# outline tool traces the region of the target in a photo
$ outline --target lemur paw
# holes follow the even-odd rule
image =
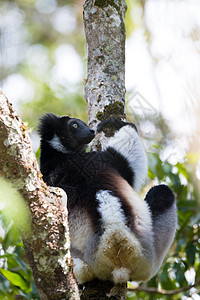
[[[111,119],[107,119],[102,121],[101,122],[97,127],[97,131],[98,133],[104,129],[109,127],[113,127],[114,129],[118,130],[122,127],[128,125],[132,126],[138,133],[138,131],[136,125],[132,123],[126,122],[116,118],[109,118]]]

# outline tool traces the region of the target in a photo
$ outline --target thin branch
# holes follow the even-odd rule
[[[185,292],[186,291],[188,291],[193,288],[200,286],[200,280],[197,281],[197,282],[191,285],[186,286],[178,289],[171,290],[167,290],[163,289],[159,290],[157,288],[151,287],[147,287],[141,286],[134,288],[128,287],[128,291],[137,292],[135,293],[139,292],[154,293],[162,295],[173,295]],[[198,291],[197,292],[198,294]]]

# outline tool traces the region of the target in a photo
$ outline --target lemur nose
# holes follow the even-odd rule
[[[95,131],[92,129],[90,129],[90,133],[93,134],[95,134]]]

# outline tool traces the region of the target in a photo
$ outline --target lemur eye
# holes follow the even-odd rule
[[[74,123],[72,124],[73,128],[77,129],[78,128],[78,124],[76,123]]]

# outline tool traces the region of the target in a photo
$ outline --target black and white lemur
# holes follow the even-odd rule
[[[40,165],[44,180],[48,185],[60,187],[65,190],[68,200],[69,223],[71,242],[71,251],[74,262],[74,272],[79,283],[83,283],[96,278],[103,280],[110,280],[116,283],[126,282],[127,280],[146,281],[156,274],[175,236],[177,218],[174,196],[170,188],[165,185],[159,185],[150,189],[146,196],[145,200],[141,200],[137,194],[144,183],[147,175],[147,159],[136,125],[115,119],[103,120],[97,128],[98,133],[111,125],[117,130],[113,137],[109,138],[102,151],[85,152],[86,146],[95,137],[95,132],[91,129],[81,120],[67,116],[59,117],[50,113],[43,116],[40,121],[39,131],[41,138],[41,148]]]

